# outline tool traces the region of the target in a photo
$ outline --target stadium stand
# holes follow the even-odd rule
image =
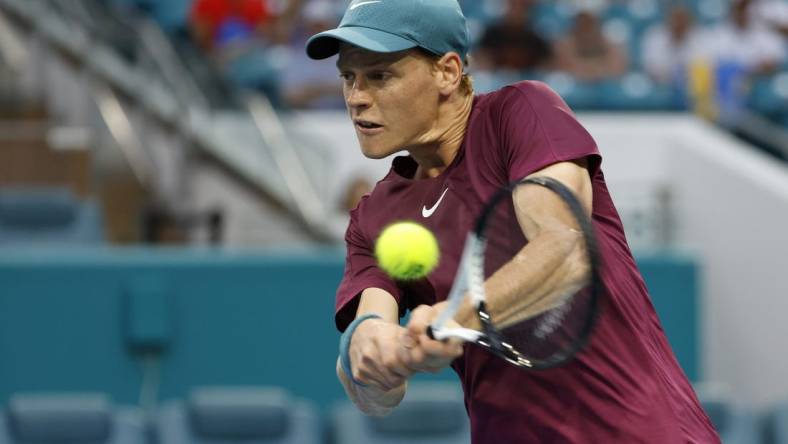
[[[0,190],[0,244],[21,246],[26,245],[70,245],[74,246],[96,245],[104,242],[104,226],[102,214],[99,204],[93,200],[80,201],[69,189],[59,188],[37,188],[7,187]]]
[[[148,442],[145,427],[144,416],[140,410],[134,408],[113,405],[107,396],[99,393],[63,393],[21,394],[11,396],[7,408],[0,417],[0,442],[7,444],[27,443],[48,444],[65,443],[126,444],[144,444]]]
[[[612,40],[625,46],[630,54],[630,74],[619,79],[611,79],[610,83],[626,90],[619,91],[606,85],[609,93],[585,98],[582,90],[594,91],[598,84],[581,82],[569,92],[569,102],[576,110],[673,110],[686,108],[686,101],[672,97],[671,91],[654,91],[650,85],[642,80],[642,40],[647,30],[664,19],[669,4],[652,0],[637,0],[626,2],[611,2],[609,6],[594,8],[602,20],[605,34]],[[106,2],[116,6],[133,4],[143,11],[148,11],[166,32],[182,45],[189,15],[188,6],[183,0],[175,2],[140,0],[117,0]],[[549,39],[554,41],[565,34],[571,26],[578,7],[569,1],[538,1],[532,6],[531,21],[535,29]],[[747,96],[756,111],[762,111],[774,121],[780,123],[785,119],[785,109],[777,110],[768,104],[783,103],[787,97],[783,80],[777,74],[756,79]],[[497,20],[505,13],[505,1],[492,1],[462,0],[461,4],[470,21],[469,25],[473,39],[480,38],[485,27]],[[723,21],[728,13],[728,0],[701,0],[688,2],[691,10],[700,26],[710,27]],[[271,66],[277,65],[276,55],[272,53],[273,59],[265,61],[265,69],[259,70],[260,57],[249,58],[250,66],[243,66],[243,59],[234,64],[229,72],[231,76],[237,75],[245,79],[240,83],[252,84],[249,78],[263,76],[266,82],[271,82]],[[482,92],[493,89],[509,82],[508,73],[480,73],[485,79],[477,84],[477,89]],[[518,78],[541,78],[550,72],[525,72],[513,74]],[[489,82],[488,75],[503,77]],[[335,2],[338,9],[341,2]]]
[[[451,444],[465,442],[470,442],[470,430],[461,392],[456,384],[442,383],[422,384],[409,387],[408,393],[402,403],[388,416],[381,418],[367,417],[360,413],[357,408],[348,402],[343,403],[335,407],[332,418],[332,426],[335,444]]]
[[[206,200],[201,207],[178,207],[218,183],[198,174],[183,178],[171,173],[208,165],[257,193],[240,200],[245,211],[265,200],[274,203],[260,210],[289,228],[309,225],[309,212],[294,206],[310,197],[325,201],[325,181],[299,194],[288,187],[296,181],[292,159],[276,153],[299,153],[310,178],[343,179],[317,149],[288,146],[277,118],[290,116],[285,110],[248,109],[248,91],[238,85],[254,85],[260,76],[268,78],[282,53],[278,47],[266,54],[272,59],[250,58],[224,71],[189,35],[189,0],[0,0],[0,11],[40,52],[30,58],[59,59],[21,72],[24,79],[40,79],[43,96],[88,91],[99,111],[84,119],[100,128],[95,139],[128,148],[116,138],[127,130],[139,139],[130,159],[149,159],[148,184],[118,180],[113,170],[95,185],[104,145],[53,151],[45,128],[33,140],[8,142],[6,137],[22,126],[17,119],[35,114],[35,125],[47,127],[82,109],[68,100],[40,109],[8,115],[9,97],[15,88],[2,81],[0,140],[0,246],[21,246],[0,258],[1,305],[0,356],[10,356],[0,368],[0,393],[11,400],[0,420],[0,443],[34,442],[167,443],[263,442],[272,444],[326,442],[320,422],[330,422],[335,443],[438,444],[470,441],[460,394],[444,385],[415,387],[402,407],[386,419],[365,418],[347,402],[325,415],[302,396],[324,408],[343,396],[332,371],[337,336],[330,318],[332,293],[343,268],[339,254],[311,251],[307,260],[283,257],[278,252],[260,257],[186,250],[69,253],[62,245],[101,245],[107,240],[161,242],[168,237],[188,244],[193,227],[210,226],[210,243],[225,244],[224,230],[253,226],[267,235],[260,244],[268,247],[282,236],[257,220],[226,218]],[[686,92],[655,82],[644,71],[641,45],[646,29],[664,19],[666,1],[630,0],[599,10],[605,34],[629,50],[630,72],[615,78],[587,83],[557,71],[480,72],[471,61],[476,90],[483,93],[525,78],[546,81],[577,111],[617,111],[609,120],[629,111],[666,112],[685,111],[693,106]],[[638,257],[665,329],[685,372],[694,382],[710,374],[704,360],[704,324],[723,317],[707,310],[719,295],[704,294],[705,274],[716,271],[698,255],[676,258],[658,251]],[[745,108],[772,125],[771,130],[749,129],[754,143],[764,144],[763,136],[788,129],[788,64],[776,72],[755,77],[743,84]],[[759,443],[753,414],[735,403],[731,395],[700,390],[701,400],[727,443]],[[170,399],[157,407],[148,424],[138,409],[114,406],[107,396],[126,404],[136,402],[139,389],[137,358],[147,359],[153,347],[164,371],[157,399]],[[542,1],[534,5],[532,27],[554,41],[570,29],[575,12],[568,1]],[[504,0],[461,0],[475,38],[502,15]],[[728,0],[691,0],[699,25],[710,26],[726,19]],[[788,444],[788,407],[776,407],[766,419],[766,443]],[[299,311],[314,328],[261,344],[260,338],[291,326],[283,313]],[[11,395],[44,384],[47,388],[101,390],[109,395]],[[311,357],[325,367],[314,373],[294,350],[316,345]],[[214,193],[223,204],[243,193],[229,186]],[[207,389],[204,385],[240,383],[279,386]],[[40,256],[25,247],[42,243],[55,248]],[[167,195],[167,183],[184,184],[184,194]],[[299,127],[323,144],[317,125]],[[630,242],[637,241],[636,224],[626,220]],[[271,294],[292,295],[271,305]],[[239,235],[235,245],[258,245]],[[134,284],[153,276],[153,288]],[[52,78],[71,76],[72,83],[52,82]],[[274,114],[265,126],[260,111]],[[265,422],[250,421],[250,414],[265,417]],[[135,221],[149,219],[147,231]],[[710,66],[703,67],[711,77],[718,73]],[[677,138],[673,145],[695,143]],[[144,437],[146,425],[156,433]],[[653,223],[653,213],[640,218]],[[678,155],[670,160],[686,165]],[[310,296],[320,303],[303,303]]]
[[[187,401],[177,400],[164,403],[154,417],[154,434],[157,442],[169,444],[207,444],[221,442],[229,442],[263,444],[318,444],[323,442],[321,423],[314,407],[305,401],[291,398],[283,389],[258,387],[254,388],[204,387],[193,389]]]

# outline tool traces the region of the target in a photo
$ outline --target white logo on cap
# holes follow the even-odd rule
[[[357,3],[354,4],[349,7],[350,10],[353,10],[357,8],[358,7],[365,5],[377,3],[381,3],[383,1],[379,0],[375,0],[377,1],[364,1]]]

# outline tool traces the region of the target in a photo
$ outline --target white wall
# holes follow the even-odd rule
[[[672,237],[675,245],[694,251],[702,262],[702,370],[708,380],[727,385],[742,404],[759,407],[788,397],[788,258],[788,168],[703,122],[687,115],[590,114],[580,116],[581,121],[595,138],[604,156],[603,168],[613,197],[623,214],[635,208],[653,220],[665,209],[651,202],[658,191],[665,190],[670,194]],[[334,195],[338,195],[349,174],[360,174],[379,180],[388,169],[389,162],[364,159],[360,152],[351,126],[345,113],[304,113],[295,117],[297,127],[306,129],[324,140],[337,156]],[[629,240],[634,244],[643,241],[646,245],[655,239],[632,234],[632,224],[625,216]]]
[[[335,180],[328,182],[327,198],[336,206],[341,198],[342,192],[351,178],[359,176],[364,177],[374,183],[385,175],[390,165],[390,160],[378,161],[365,158],[360,151],[353,126],[347,113],[339,111],[316,111],[312,112],[295,113],[288,121],[288,126],[291,130],[307,132],[312,140],[318,140],[334,154],[335,159],[332,165]]]
[[[788,397],[788,323],[785,315],[788,309],[788,168],[706,123],[689,116],[649,116],[593,115],[580,118],[598,141],[606,159],[604,167],[614,198],[631,182],[644,181],[666,185],[670,191],[675,243],[696,253],[702,260],[702,370],[708,380],[724,383],[743,404],[760,407]]]
[[[671,176],[681,190],[677,206],[682,217],[677,232],[682,243],[696,247],[704,259],[704,281],[706,304],[704,363],[711,379],[723,381],[748,403],[762,405],[780,399],[788,399],[788,324],[786,317],[788,310],[788,172],[783,164],[779,166],[720,135],[686,130],[672,151],[675,157]]]

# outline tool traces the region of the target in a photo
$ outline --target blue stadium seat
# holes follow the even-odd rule
[[[631,0],[627,2],[617,2],[612,4],[603,11],[601,16],[604,21],[616,18],[624,20],[638,27],[646,27],[659,21],[664,17],[664,9],[661,8],[660,1],[656,0]]]
[[[629,59],[630,68],[638,68],[639,57],[636,56],[640,46],[640,32],[638,27],[633,20],[619,17],[615,17],[604,20],[602,25],[603,31],[609,40],[623,48],[626,52]]]
[[[497,70],[495,71],[477,71],[472,73],[474,89],[477,93],[486,93],[494,91],[511,84],[519,82],[523,80],[538,80],[538,75],[534,72],[523,72],[507,70]]]
[[[695,389],[701,404],[717,430],[722,441],[726,444],[757,444],[762,443],[755,414],[734,404],[733,399],[725,388],[709,384],[699,384]]]
[[[342,403],[333,412],[333,427],[335,444],[455,444],[470,443],[470,428],[461,393],[456,384],[444,383],[414,383],[409,388],[405,399],[389,416],[382,418],[365,417],[358,409],[349,402]]]
[[[656,85],[646,74],[638,72],[631,72],[617,79],[599,82],[595,85],[594,90],[598,94],[595,106],[601,109],[610,110],[652,111],[657,110],[673,109],[677,107],[674,93],[669,88]]]
[[[304,401],[293,399],[283,389],[262,387],[207,387],[193,390],[187,401],[169,401],[158,411],[154,420],[154,433],[158,442],[169,444],[212,444],[232,442],[238,444],[317,444],[322,442],[322,431],[319,419],[314,407]]]
[[[153,17],[160,26],[168,33],[172,33],[184,30],[188,27],[188,22],[192,0],[145,0],[152,6],[150,6]]]
[[[278,64],[285,55],[278,51],[270,49],[256,48],[248,51],[229,62],[225,68],[226,79],[239,88],[262,91],[276,107],[281,104],[279,78],[282,73],[282,69]]]
[[[664,10],[660,8],[660,3],[656,0],[630,0],[632,1],[614,3],[603,11],[601,16],[605,33],[611,40],[623,46],[628,52],[631,69],[641,69],[641,41],[647,29],[662,20],[664,16]]]
[[[728,15],[730,0],[693,0],[689,2],[691,10],[692,10],[699,24],[706,25],[717,23],[725,19]]]
[[[575,13],[574,9],[565,2],[561,2],[550,0],[543,0],[534,6],[532,17],[532,24],[536,30],[550,40],[556,40],[565,34],[572,25],[573,18]]]
[[[105,395],[85,393],[83,394],[18,394],[11,397],[6,410],[0,417],[0,443],[9,444],[24,443],[47,444],[80,443],[105,444],[146,444],[147,440],[143,413],[139,409],[113,406]]]
[[[193,0],[100,0],[122,9],[134,8],[149,14],[166,32],[173,33],[186,30]]]
[[[572,76],[562,72],[554,72],[546,75],[541,79],[560,95],[573,110],[583,110],[595,108],[598,100],[598,95],[595,84],[589,84],[576,81]]]
[[[0,189],[0,245],[45,245],[49,244],[66,245],[90,245],[103,243],[104,239],[103,217],[97,203],[93,201],[81,201],[67,189],[55,188],[12,188]]]
[[[630,13],[639,26],[644,28],[664,20],[666,11],[664,7],[665,3],[659,0],[632,0],[629,4]]]

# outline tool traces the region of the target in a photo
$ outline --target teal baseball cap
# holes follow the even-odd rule
[[[465,61],[469,48],[469,37],[466,21],[457,0],[353,0],[348,6],[338,28],[318,33],[310,38],[306,46],[307,55],[313,59],[323,59],[336,55],[339,51],[340,42],[345,42],[375,52],[395,52],[418,47],[440,56],[450,52],[457,52]]]

